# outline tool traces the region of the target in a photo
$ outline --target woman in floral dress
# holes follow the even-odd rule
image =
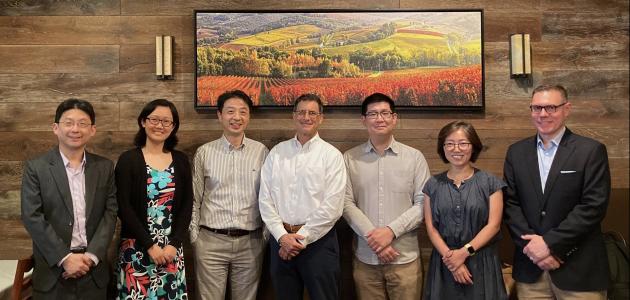
[[[117,276],[118,299],[187,299],[184,259],[182,242],[185,238],[192,211],[192,184],[189,160],[185,154],[174,149],[177,142],[176,132],[179,126],[179,118],[175,106],[167,100],[158,99],[146,104],[138,118],[139,130],[134,140],[135,148],[125,152],[119,157],[115,170],[119,211],[118,215],[121,220],[121,237]]]

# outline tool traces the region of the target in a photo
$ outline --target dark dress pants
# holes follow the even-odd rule
[[[339,248],[336,231],[333,227],[328,233],[318,240],[310,244],[295,257],[288,261],[281,259],[278,254],[279,249],[279,245],[275,239],[270,238],[270,268],[272,280],[275,291],[276,299],[283,300],[296,300],[303,299],[303,290],[305,286],[311,300],[339,299],[340,262],[339,261]]]

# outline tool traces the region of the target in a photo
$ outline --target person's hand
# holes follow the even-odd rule
[[[453,272],[457,270],[465,261],[468,257],[469,255],[468,251],[464,248],[461,248],[457,249],[453,249],[448,251],[446,255],[441,258],[443,262],[451,272]]]
[[[167,262],[164,256],[164,250],[157,244],[153,244],[147,251],[152,260],[158,265],[163,265]]]
[[[286,249],[281,247],[278,251],[278,255],[279,255],[281,259],[289,261],[290,260],[295,256],[293,255],[291,255]]]
[[[558,269],[561,265],[562,263],[563,262],[552,255],[547,256],[549,257],[544,258],[535,264],[537,264],[537,265],[540,269],[548,271]]]
[[[296,234],[291,234],[287,233],[280,237],[279,242],[280,248],[284,251],[285,257],[290,258],[297,256],[302,249],[306,248],[298,241],[304,239],[304,237],[300,235]],[[282,255],[279,251],[279,254],[282,259]],[[284,259],[287,260],[289,259]]]
[[[400,254],[399,252],[394,249],[391,245],[389,245],[376,254],[382,263],[389,263],[395,260]]]
[[[62,264],[64,271],[62,275],[63,279],[78,278],[84,276],[89,270],[93,263],[90,258],[82,254],[76,253],[72,253],[66,258]]]
[[[551,254],[550,250],[545,242],[542,237],[542,236],[534,234],[527,235],[522,235],[521,238],[525,240],[529,241],[523,250],[523,253],[529,257],[532,262],[537,263]]]
[[[163,249],[163,254],[167,264],[173,262],[175,258],[177,255],[177,248],[171,245],[166,245]]]
[[[370,247],[374,252],[378,253],[386,247],[390,245],[395,236],[391,228],[387,227],[382,227],[376,228],[368,232],[366,236],[367,242]]]
[[[454,271],[452,271],[452,274],[456,282],[460,283],[461,284],[467,284],[465,285],[473,284],[472,277],[466,265],[461,265]]]

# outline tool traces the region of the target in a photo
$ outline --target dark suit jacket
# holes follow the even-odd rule
[[[57,266],[58,262],[69,253],[74,219],[72,199],[66,172],[59,149],[55,148],[41,156],[26,162],[21,189],[21,203],[22,221],[33,241],[34,266],[33,277],[33,289],[40,292],[50,291],[60,279],[64,269]],[[85,183],[87,251],[97,256],[100,262],[86,276],[92,277],[98,287],[106,287],[109,279],[109,268],[107,260],[107,249],[115,230],[117,206],[115,194],[113,163],[108,159],[86,152]]]
[[[595,140],[574,134],[567,128],[559,145],[551,167],[543,194],[540,179],[537,154],[536,136],[519,141],[509,147],[504,167],[504,174],[507,185],[504,213],[504,217],[516,246],[514,257],[513,278],[518,281],[528,283],[535,282],[543,272],[521,252],[528,242],[519,237],[524,234],[536,234],[541,235],[553,254],[565,262],[559,269],[549,272],[553,283],[561,289],[579,291],[606,290],[608,283],[608,262],[601,230],[601,222],[605,215],[608,203],[610,190],[610,175],[606,147]]]
[[[121,221],[121,238],[135,238],[140,245],[146,249],[150,248],[154,243],[149,231],[147,221],[147,183],[148,177],[144,157],[140,148],[134,148],[121,154],[117,162],[115,172],[116,176],[117,196],[119,207],[119,217]],[[192,178],[190,165],[187,155],[175,149],[172,153],[176,184],[172,214],[173,223],[169,237],[169,244],[179,248],[188,235],[188,228],[190,223],[192,211]]]

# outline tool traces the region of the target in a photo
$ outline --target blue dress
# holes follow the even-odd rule
[[[474,238],[488,222],[489,214],[489,196],[506,186],[500,179],[486,172],[476,169],[473,175],[470,179],[461,182],[459,189],[448,176],[446,172],[436,175],[428,180],[423,190],[430,198],[431,210],[433,225],[449,248],[454,249],[462,247]],[[452,274],[444,264],[438,251],[433,249],[430,260],[424,295],[424,299],[477,299],[481,300],[492,299],[508,299],[502,275],[501,264],[496,245],[500,237],[499,232],[483,247],[477,250],[475,255],[467,258],[465,263],[472,276],[473,285],[466,285],[457,283]]]
[[[117,268],[117,284],[118,292],[117,299],[187,299],[183,247],[178,247],[175,260],[164,265],[156,265],[148,254],[146,249],[137,244],[135,239],[123,238],[120,243],[119,262]],[[169,243],[169,236],[171,232],[172,216],[171,212],[174,200],[175,182],[173,164],[162,172],[146,165],[148,175],[147,184],[147,221],[150,234],[154,242],[163,247]]]

